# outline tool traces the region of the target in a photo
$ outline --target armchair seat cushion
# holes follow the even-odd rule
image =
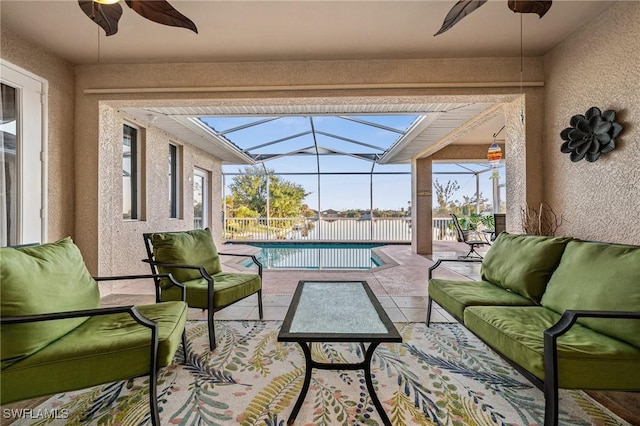
[[[212,276],[214,280],[214,292],[213,303],[215,308],[221,308],[250,295],[261,289],[261,280],[260,275],[245,273],[221,272]],[[206,309],[208,308],[208,286],[207,281],[203,278],[186,281],[182,283],[186,288],[186,298],[187,304],[191,307]],[[161,294],[163,300],[180,300],[181,296],[178,288],[174,286],[164,290]]]
[[[558,339],[558,372],[559,388],[636,390],[640,379],[640,348],[597,332],[587,327],[576,324],[566,333]],[[552,326],[560,319],[561,315],[551,310],[540,306],[520,307],[511,307],[478,306],[467,308],[464,312],[464,325],[491,347],[539,378],[544,379],[543,353],[544,349],[544,330]]]
[[[85,388],[107,382],[125,379],[149,373],[150,330],[139,324],[127,313],[116,314],[91,317],[78,327],[29,357],[13,364],[2,371],[1,391],[3,403],[55,393]],[[152,305],[137,306],[138,311],[147,318],[158,323],[159,334],[158,367],[163,367],[169,365],[180,343],[187,316],[187,305],[183,302],[165,302]]]
[[[534,305],[531,300],[518,294],[504,290],[503,288],[486,281],[447,280],[443,279],[430,279],[428,286],[428,294],[440,305],[447,311],[462,321],[464,309],[469,306],[485,305],[526,306]]]

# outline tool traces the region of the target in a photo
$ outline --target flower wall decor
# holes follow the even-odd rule
[[[572,162],[577,162],[586,158],[587,161],[592,162],[596,161],[600,156],[613,150],[616,146],[615,138],[619,135],[623,128],[622,125],[615,121],[615,111],[609,109],[602,114],[600,109],[596,107],[592,107],[583,115],[574,115],[570,121],[570,127],[564,129],[560,134],[563,142],[560,148],[561,152],[570,154],[570,158]]]

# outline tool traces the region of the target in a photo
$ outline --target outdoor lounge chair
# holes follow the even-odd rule
[[[197,230],[143,234],[148,258],[142,261],[149,263],[152,273],[169,273],[186,288],[186,301],[189,307],[208,310],[209,349],[214,350],[216,345],[214,322],[214,313],[243,299],[257,292],[258,298],[259,318],[263,319],[262,290],[262,264],[252,255],[229,253],[218,253],[209,228]],[[223,272],[219,255],[250,257],[258,269],[258,274],[247,273]],[[160,291],[158,298],[163,301],[176,300],[179,296],[178,289],[168,280],[158,279]]]
[[[0,373],[0,403],[5,404],[47,395],[83,389],[107,383],[148,375],[148,399],[150,421],[155,426],[160,425],[157,388],[158,370],[171,364],[181,343],[185,354],[187,349],[184,330],[187,317],[187,304],[180,300],[146,305],[106,307],[100,308],[100,293],[97,281],[144,279],[157,278],[148,274],[111,277],[91,277],[85,265],[79,249],[68,236],[58,242],[0,248],[0,329],[1,366]],[[161,277],[173,282],[180,294],[180,286],[169,274]],[[146,397],[141,394],[140,411]]]
[[[482,238],[476,231],[463,230],[459,222],[458,218],[455,214],[451,213],[452,219],[457,232],[457,238],[459,242],[463,242],[467,244],[470,249],[468,253],[463,256],[459,256],[459,259],[467,260],[468,259],[483,259],[482,255],[476,251],[476,248],[486,245],[491,245],[487,240]]]

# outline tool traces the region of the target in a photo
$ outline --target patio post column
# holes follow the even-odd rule
[[[433,250],[432,201],[432,159],[429,157],[416,159],[412,161],[412,209],[411,213],[412,223],[412,252],[419,254],[432,254]]]

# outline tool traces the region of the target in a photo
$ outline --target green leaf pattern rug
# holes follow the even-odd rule
[[[475,337],[458,324],[437,323],[428,328],[422,323],[397,323],[397,327],[403,337],[404,344],[383,344],[377,348],[372,361],[373,381],[379,397],[393,425],[539,425],[543,423],[544,401],[543,394]],[[300,347],[294,343],[283,344],[276,341],[281,321],[216,321],[218,348],[212,354],[208,350],[206,322],[190,321],[187,326],[188,348],[186,362],[181,348],[173,365],[161,371],[158,389],[162,425],[253,425],[284,426],[300,391],[304,376],[304,358]],[[82,391],[56,395],[31,412],[41,414],[40,418],[17,420],[14,425],[54,424],[129,425],[148,424],[147,377],[95,387]],[[378,414],[370,401],[362,371],[326,371],[314,370],[309,391],[295,425],[381,425]],[[579,391],[560,390],[560,425],[624,425],[628,424]],[[312,351],[315,360],[329,362],[355,361],[363,356],[358,344],[314,344]]]

